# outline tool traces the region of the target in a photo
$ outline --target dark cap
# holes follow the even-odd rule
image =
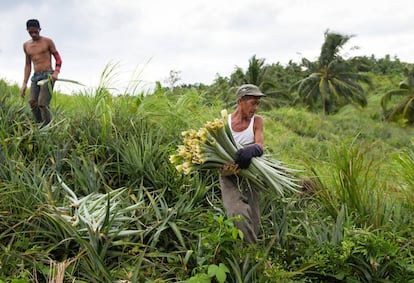
[[[250,96],[261,97],[265,96],[256,85],[250,84],[245,84],[241,86],[240,86],[237,91],[236,93],[236,97],[239,98],[246,96]]]

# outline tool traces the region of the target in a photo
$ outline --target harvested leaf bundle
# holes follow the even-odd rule
[[[177,153],[170,156],[170,161],[175,164],[178,171],[187,174],[199,170],[220,169],[226,164],[234,162],[234,158],[237,151],[241,146],[234,141],[231,131],[227,122],[227,111],[223,110],[221,114],[223,118],[205,123],[203,127],[198,130],[191,130],[182,132],[183,140],[183,144],[178,146]],[[241,170],[238,175],[245,178],[255,187],[261,191],[276,192],[283,197],[286,190],[291,191],[297,191],[298,186],[297,181],[293,174],[297,171],[283,165],[278,161],[268,159],[265,157],[254,157],[251,164],[247,169]]]

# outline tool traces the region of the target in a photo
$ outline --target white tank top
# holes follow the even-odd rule
[[[232,129],[231,122],[231,114],[229,114],[228,117],[228,123],[233,136],[235,141],[241,145],[243,146],[247,145],[252,144],[255,142],[254,131],[254,115],[250,122],[249,126],[244,130],[239,132],[237,132]]]

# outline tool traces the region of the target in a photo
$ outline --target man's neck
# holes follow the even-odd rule
[[[235,120],[237,120],[241,122],[250,122],[252,117],[251,117],[248,115],[243,115],[243,114],[240,110],[236,109],[236,110],[232,115],[232,119],[234,116]]]

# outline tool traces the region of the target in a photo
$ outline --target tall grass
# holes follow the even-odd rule
[[[382,162],[382,160],[373,160],[368,154],[370,147],[362,144],[358,144],[355,139],[348,141],[343,141],[330,148],[329,157],[330,162],[327,162],[319,173],[315,167],[310,169],[314,174],[314,178],[316,185],[315,196],[334,219],[338,217],[342,207],[345,207],[347,212],[354,217],[356,224],[363,226],[371,226],[377,228],[387,224],[394,214],[393,210],[397,200],[393,199],[388,193],[389,189],[383,179],[378,176]]]
[[[413,144],[394,156],[395,166],[400,169],[398,171],[402,179],[399,185],[406,198],[407,203],[413,203],[414,197],[414,179],[412,174],[414,170],[414,157]]]
[[[155,94],[145,94],[113,96],[109,82],[117,79],[116,68],[108,67],[102,76],[102,83],[98,88],[70,97],[57,93],[54,97],[54,121],[47,129],[40,129],[32,121],[27,104],[23,105],[15,88],[2,88],[0,111],[0,281],[43,282],[192,282],[214,282],[223,271],[228,282],[378,282],[382,281],[407,282],[414,279],[411,237],[413,229],[411,218],[413,206],[401,204],[412,197],[409,193],[412,172],[411,147],[403,151],[411,129],[370,130],[352,141],[347,138],[370,124],[369,115],[361,115],[359,125],[347,119],[340,125],[340,118],[320,117],[301,109],[276,109],[261,113],[265,118],[266,151],[282,161],[300,166],[313,182],[313,190],[277,200],[263,194],[261,201],[262,215],[261,234],[257,245],[247,245],[241,241],[239,232],[233,225],[234,219],[227,219],[221,203],[217,172],[202,173],[185,176],[179,175],[169,162],[168,157],[181,141],[181,131],[201,126],[205,121],[217,117],[222,107],[220,98],[210,99],[213,95],[209,90],[181,89],[173,92],[159,88]],[[400,156],[394,164],[389,163],[389,155]],[[404,135],[397,143],[393,133]]]

